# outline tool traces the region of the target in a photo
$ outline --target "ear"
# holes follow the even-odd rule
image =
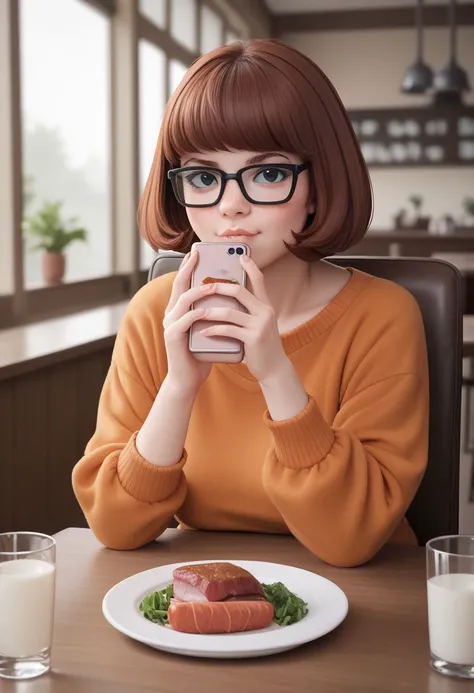
[[[312,199],[311,199],[308,204],[308,214],[314,214],[316,209],[316,205],[314,200]]]

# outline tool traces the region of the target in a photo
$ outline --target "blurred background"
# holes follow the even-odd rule
[[[474,3],[466,1],[366,0],[0,0],[0,441],[0,529],[35,529],[48,532],[84,522],[70,490],[70,473],[94,428],[98,398],[119,324],[129,298],[145,283],[154,251],[139,238],[136,222],[137,204],[148,174],[165,105],[192,61],[201,54],[227,42],[263,37],[280,38],[312,57],[329,76],[345,104],[370,169],[376,209],[367,237],[348,254],[441,257],[453,262],[463,273],[466,317],[474,313],[474,74]],[[461,530],[474,532],[474,489],[470,435],[470,388],[466,385],[463,398],[463,439],[468,440],[461,455]]]

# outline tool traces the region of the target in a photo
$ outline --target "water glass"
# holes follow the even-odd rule
[[[0,677],[19,680],[33,678],[50,670],[50,654],[53,629],[56,568],[55,564],[56,544],[53,538],[43,534],[27,532],[0,533]]]
[[[427,543],[427,571],[428,611],[431,664],[434,669],[440,673],[474,680],[474,536],[455,535],[436,538]]]

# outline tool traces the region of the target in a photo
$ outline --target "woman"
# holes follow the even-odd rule
[[[425,337],[419,309],[410,294],[396,285],[354,270],[341,269],[321,259],[345,250],[362,238],[371,218],[372,202],[369,176],[344,107],[329,80],[312,61],[292,48],[268,39],[244,45],[236,42],[197,59],[168,104],[151,171],[138,211],[142,234],[153,247],[188,252],[194,241],[244,240],[251,248],[251,259],[242,263],[249,278],[249,289],[222,283],[208,290],[236,296],[248,311],[191,310],[202,289],[188,289],[196,257],[188,254],[179,271],[150,282],[132,299],[119,333],[99,406],[97,429],[73,474],[74,490],[92,530],[105,545],[122,550],[138,547],[160,535],[175,514],[184,527],[292,534],[317,556],[333,565],[352,566],[368,561],[387,541],[416,542],[404,515],[422,479],[427,460],[428,420],[428,381]],[[219,322],[207,332],[235,337],[245,344],[244,364],[208,364],[195,360],[187,348],[187,331],[198,318]],[[215,191],[214,204],[203,207],[186,207],[177,182]],[[243,190],[235,179],[225,180],[215,168],[231,174],[252,165],[243,178]],[[271,187],[274,204],[261,204]]]

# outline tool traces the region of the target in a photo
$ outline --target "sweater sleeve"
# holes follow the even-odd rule
[[[403,517],[421,481],[427,462],[428,434],[428,388],[425,379],[416,374],[408,373],[391,376],[367,386],[344,401],[332,422],[325,421],[314,398],[310,397],[307,406],[298,416],[286,421],[274,422],[266,411],[264,418],[274,440],[264,464],[263,483],[267,493],[282,515],[292,533],[312,552],[330,564],[348,567],[369,561],[389,538]]]
[[[72,477],[74,491],[90,527],[99,540],[109,548],[126,549],[135,548],[153,540],[162,533],[185,500],[186,486],[183,470],[187,454],[184,450],[181,460],[171,467],[160,467],[150,464],[139,454],[135,443],[136,435],[148,414],[161,384],[159,364],[164,357],[164,347],[154,329],[156,321],[143,307],[144,303],[141,297],[133,300],[117,337],[112,360],[100,398],[95,432],[87,446],[84,455],[74,468]],[[147,356],[151,344],[156,358],[148,362]],[[153,308],[159,313],[159,306]]]

